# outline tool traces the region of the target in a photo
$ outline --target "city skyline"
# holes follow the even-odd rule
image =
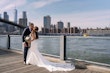
[[[64,22],[65,27],[68,21],[69,22],[70,22],[72,27],[73,26],[84,28],[88,28],[86,27],[93,28],[99,27],[103,28],[106,27],[110,27],[110,12],[109,5],[110,7],[109,3],[110,1],[108,0],[96,0],[98,1],[94,0],[90,1],[91,0],[82,0],[84,1],[78,0],[7,0],[9,1],[5,0],[1,0],[0,5],[1,11],[0,9],[0,14],[4,15],[3,14],[4,11],[8,12],[9,16],[10,16],[10,20],[13,21],[14,19],[14,15],[13,13],[15,8],[15,6],[18,11],[18,18],[21,18],[22,14],[22,11],[26,11],[27,13],[27,17],[29,21],[34,23],[36,25],[40,27],[42,26],[43,28],[43,17],[46,15],[50,15],[52,18],[52,24],[57,24],[57,22],[61,20],[61,21]]]

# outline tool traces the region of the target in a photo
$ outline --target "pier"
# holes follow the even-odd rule
[[[110,73],[110,69],[105,67],[95,66],[96,65],[87,66],[87,69],[77,69],[77,68],[74,70],[65,72],[61,71],[56,71],[50,72],[46,69],[41,67],[39,67],[32,65],[24,65],[23,62],[23,57],[22,52],[18,51],[10,50],[6,50],[0,49],[0,73]],[[55,61],[58,62],[63,62],[58,60],[59,59],[50,58],[52,57],[48,58],[47,59],[51,61],[53,60],[55,63]]]

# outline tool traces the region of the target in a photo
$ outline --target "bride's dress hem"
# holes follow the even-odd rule
[[[31,42],[31,46],[29,50],[28,51],[27,57],[26,64],[30,64],[35,65],[39,67],[43,67],[50,71],[70,71],[75,69],[75,66],[73,65],[70,64],[72,63],[59,63],[51,62],[46,59],[45,60],[45,56],[44,58],[40,52],[39,53],[38,46],[38,41],[40,40],[35,40]]]

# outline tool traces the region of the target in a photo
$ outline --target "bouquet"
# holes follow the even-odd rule
[[[27,36],[26,35],[25,40],[27,42],[31,40],[31,37]]]
[[[28,44],[28,47],[32,46],[31,45],[31,37],[30,36],[26,36],[25,38],[25,42],[29,43]]]

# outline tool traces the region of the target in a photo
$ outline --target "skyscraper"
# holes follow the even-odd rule
[[[26,11],[23,11],[23,19],[27,19]]]
[[[0,13],[0,17],[1,19],[1,15]]]
[[[44,16],[44,28],[49,29],[50,29],[51,22],[51,18],[48,14],[48,16]]]
[[[26,11],[23,11],[23,25],[26,26],[27,26],[27,16]]]
[[[17,9],[14,9],[14,23],[18,24],[17,23]],[[17,27],[13,26],[12,25],[12,29],[13,31],[19,29]]]
[[[70,33],[70,31],[71,25],[70,27],[70,22],[68,22],[67,25],[67,33]]]
[[[17,23],[17,9],[14,9],[14,22]]]
[[[10,21],[9,20],[9,16],[6,11],[5,13],[4,11],[4,20]],[[9,25],[5,23],[4,22],[4,26],[6,30],[7,32],[8,30]]]
[[[8,22],[9,18],[9,14],[8,16],[7,12],[4,12],[4,20],[7,20]]]
[[[62,21],[58,21],[60,22],[57,22],[57,28],[59,29],[63,29],[64,27],[64,23]]]
[[[0,25],[2,25],[2,22],[0,22]],[[0,15],[0,20],[1,18],[1,13]]]
[[[27,18],[26,11],[23,11],[23,15],[22,18],[19,19],[19,24],[25,26],[27,26]]]
[[[70,28],[70,22],[67,23],[67,28]]]
[[[19,20],[19,25],[23,25],[23,19],[21,17]]]

